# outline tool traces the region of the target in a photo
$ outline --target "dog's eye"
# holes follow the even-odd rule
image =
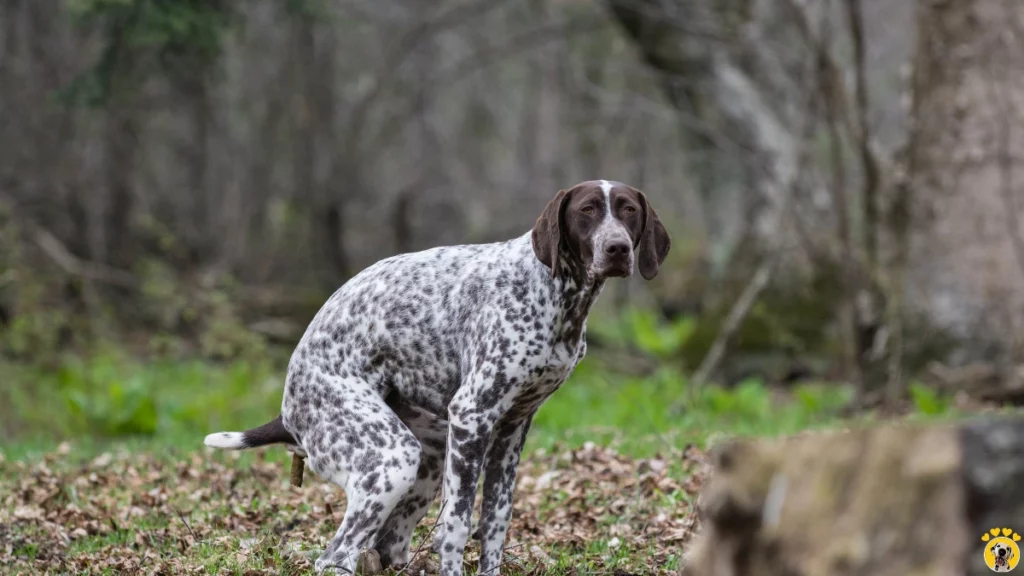
[[[628,215],[630,215],[636,212],[636,208],[632,206],[627,206],[624,208],[624,212]]]
[[[581,212],[584,214],[589,215],[593,215],[595,211],[595,209],[591,206],[587,206],[583,208],[582,208]]]

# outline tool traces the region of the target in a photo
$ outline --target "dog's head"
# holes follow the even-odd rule
[[[1004,569],[1009,569],[1009,563],[1012,559],[1014,555],[1013,549],[1009,546],[1002,542],[996,542],[989,547],[994,557],[996,571],[997,570]]]
[[[648,281],[656,276],[670,249],[670,239],[656,212],[641,191],[621,183],[600,180],[580,183],[568,190],[562,190],[550,201],[532,229],[532,242],[536,256],[557,276],[561,259],[565,258],[579,266],[590,278],[627,277],[632,274],[635,250],[641,275]]]

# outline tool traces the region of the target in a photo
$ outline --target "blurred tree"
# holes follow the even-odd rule
[[[170,331],[191,338],[214,316],[204,297],[244,310],[245,326],[304,325],[326,294],[360,268],[394,253],[442,244],[496,240],[526,231],[551,195],[576,181],[596,177],[624,180],[646,190],[679,246],[657,283],[625,282],[615,289],[627,301],[701,316],[686,362],[694,366],[722,331],[724,318],[742,319],[721,364],[744,364],[742,356],[785,345],[793,354],[834,357],[845,349],[835,374],[853,374],[873,393],[886,359],[897,396],[907,373],[920,366],[901,366],[903,356],[935,357],[933,319],[962,327],[970,357],[991,357],[1016,332],[1008,306],[1017,280],[1005,265],[1013,262],[1013,173],[981,146],[964,146],[952,131],[957,122],[924,123],[919,118],[984,118],[1008,105],[994,96],[1015,91],[1012,83],[974,82],[981,70],[1016,78],[1011,50],[993,39],[1017,36],[1006,0],[972,0],[963,6],[921,0],[432,0],[413,4],[360,0],[10,0],[0,3],[0,194],[23,241],[17,265],[34,274],[1,274],[8,317],[31,314],[31,305],[104,316],[111,309],[126,327]],[[997,186],[977,182],[986,202],[971,203],[944,148],[971,158],[981,148],[986,177],[1010,183]],[[729,313],[747,286],[762,286],[757,271],[777,257],[779,263],[745,317]],[[902,84],[919,24],[925,35],[914,66],[917,91],[908,110]],[[936,263],[971,248],[985,266],[958,264],[956,275]],[[946,190],[930,233],[923,191]],[[993,51],[989,63],[933,47],[953,37],[969,54]],[[987,141],[1016,143],[1018,131],[1008,122]],[[955,85],[995,86],[992,95],[956,94]],[[977,309],[1000,322],[970,325]],[[981,32],[974,43],[955,26],[976,26]],[[976,220],[1000,235],[967,232]],[[791,225],[779,218],[788,198],[793,206]],[[966,97],[970,115],[948,103]]]
[[[1013,0],[965,0],[954,2],[923,0],[917,4],[917,48],[913,70],[913,98],[910,103],[913,117],[899,195],[894,198],[901,227],[907,228],[898,252],[918,302],[926,302],[942,325],[949,326],[965,343],[960,360],[984,361],[993,365],[1008,388],[1024,386],[1020,367],[1024,360],[1024,233],[1024,197],[1018,175],[1024,147],[1024,79],[1024,4]]]
[[[147,82],[158,77],[168,81],[181,98],[187,110],[193,136],[188,155],[188,177],[183,192],[188,200],[158,208],[156,213],[172,211],[174,206],[186,206],[187,216],[178,220],[191,223],[191,229],[180,232],[188,241],[190,260],[195,261],[211,253],[210,238],[201,237],[209,218],[208,209],[207,165],[210,157],[208,133],[211,121],[209,84],[214,66],[220,54],[225,32],[235,19],[235,3],[229,0],[69,0],[68,10],[78,24],[100,30],[102,47],[95,63],[71,82],[61,93],[66,103],[104,109],[107,117],[106,140],[106,160],[109,194],[104,225],[105,235],[102,252],[91,256],[120,267],[130,267],[136,255],[130,232],[135,195],[133,189],[138,163],[139,97]]]

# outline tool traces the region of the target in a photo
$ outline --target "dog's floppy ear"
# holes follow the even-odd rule
[[[639,242],[638,267],[643,277],[647,280],[653,279],[658,273],[660,267],[670,250],[671,242],[666,230],[643,192],[634,189],[642,207],[644,223]]]
[[[532,243],[535,254],[540,261],[551,269],[552,278],[557,274],[559,253],[562,240],[563,229],[562,222],[566,207],[572,191],[560,190],[556,196],[550,201],[536,222],[531,234]]]

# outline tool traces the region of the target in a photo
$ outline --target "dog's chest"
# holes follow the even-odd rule
[[[580,338],[574,346],[558,345],[551,348],[548,353],[537,357],[531,362],[527,362],[526,369],[521,372],[522,387],[514,402],[515,405],[526,408],[535,408],[557,390],[571,375],[573,371],[585,354],[586,348],[585,338]]]

